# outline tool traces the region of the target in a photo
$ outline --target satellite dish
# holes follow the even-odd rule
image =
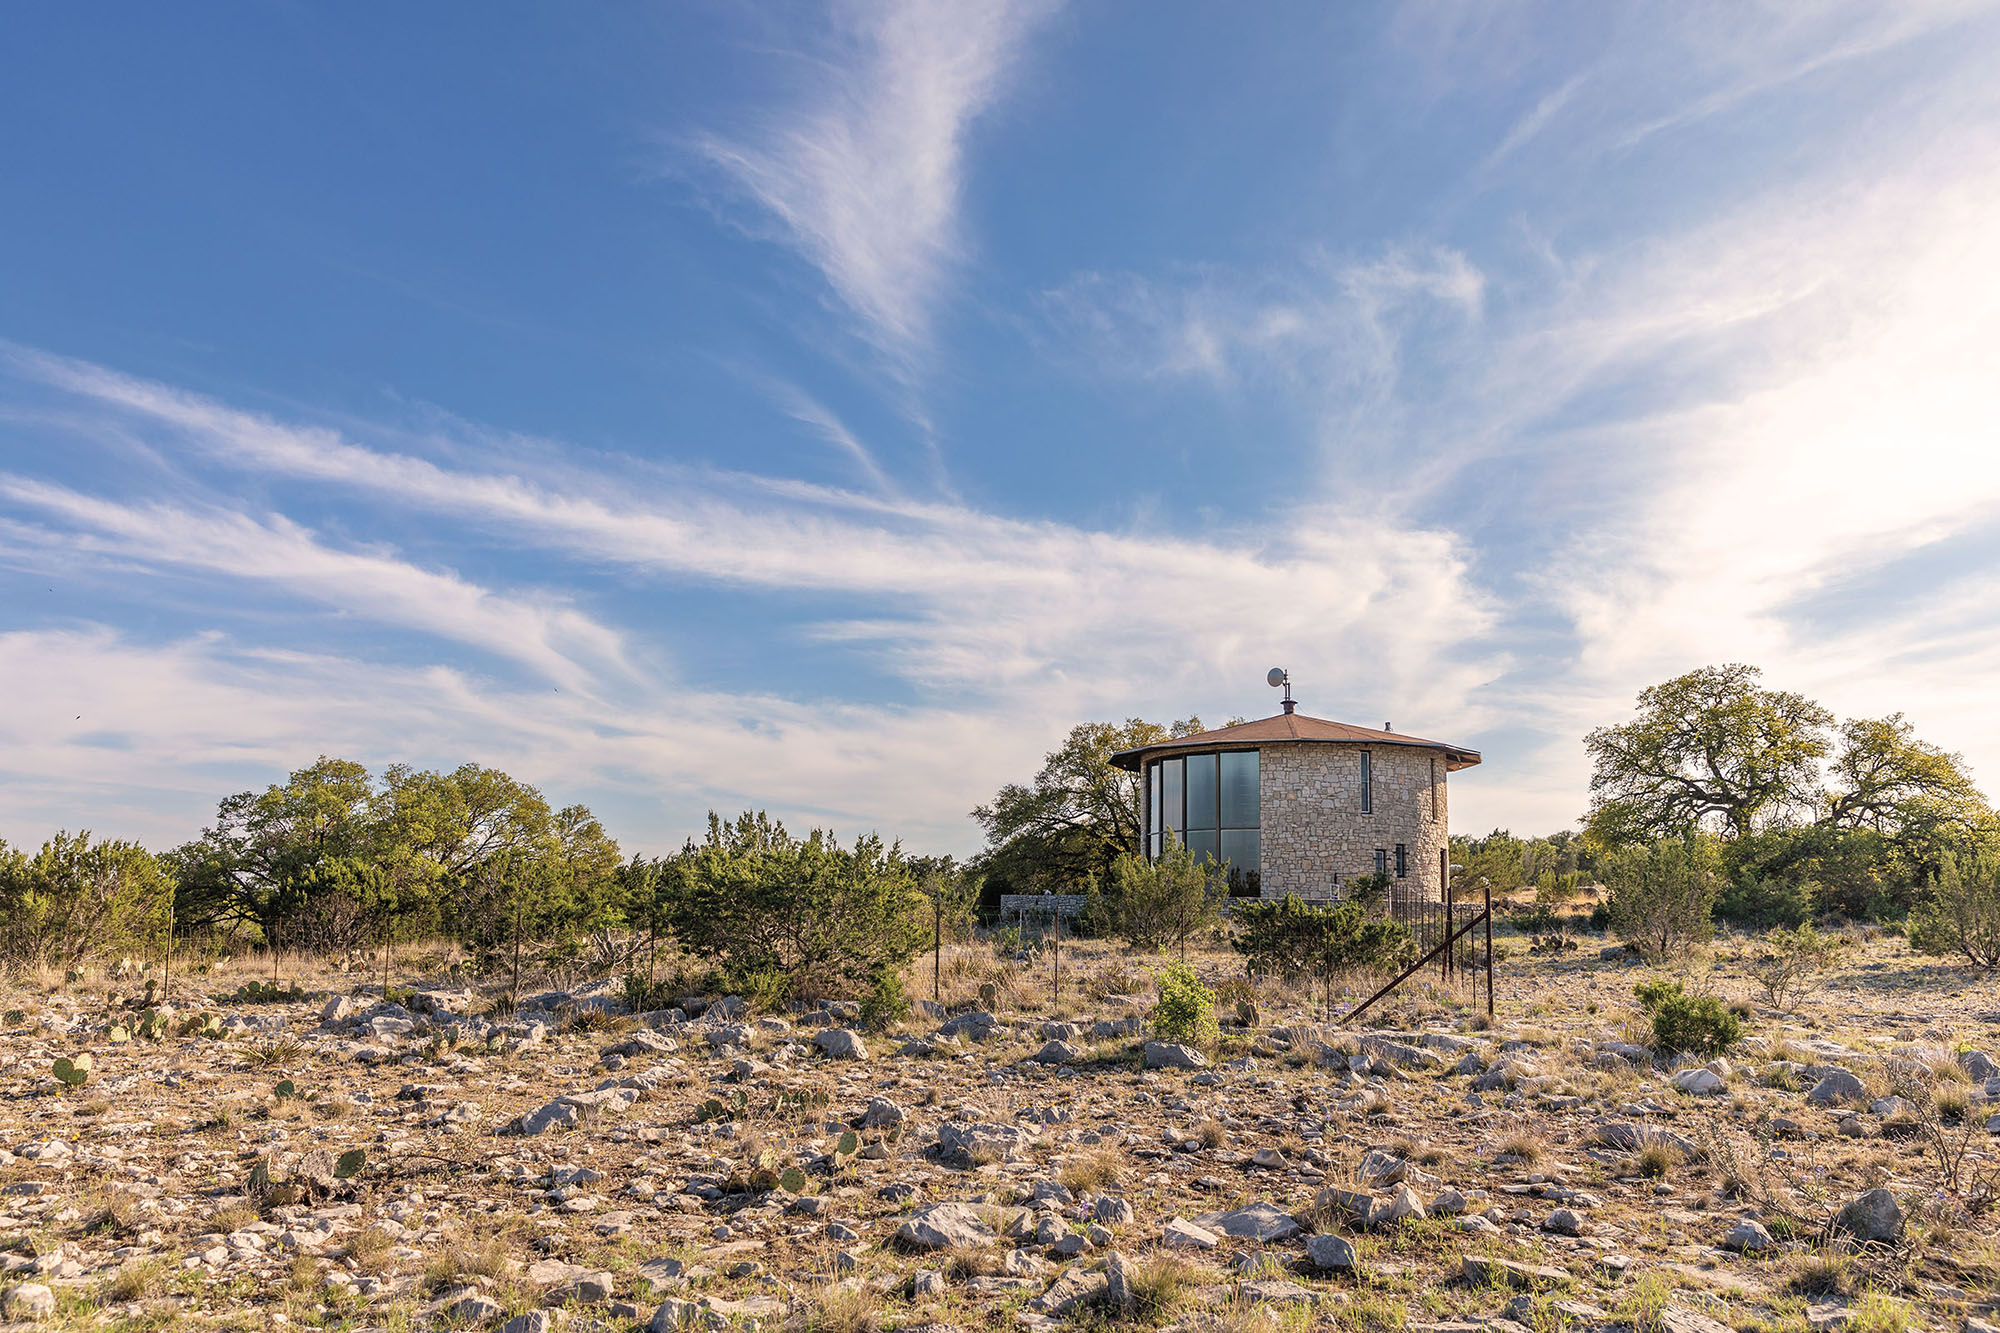
[[[1276,688],[1286,684],[1287,673],[1285,669],[1277,667],[1272,667],[1267,674],[1267,682],[1270,687]]]

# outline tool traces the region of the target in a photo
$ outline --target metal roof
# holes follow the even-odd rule
[[[1333,743],[1353,745],[1399,745],[1439,750],[1445,752],[1448,772],[1480,764],[1480,752],[1442,742],[1288,712],[1261,719],[1120,751],[1109,757],[1114,766],[1138,772],[1147,758],[1212,748],[1253,747],[1284,743]]]

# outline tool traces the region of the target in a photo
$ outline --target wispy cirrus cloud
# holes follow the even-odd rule
[[[811,86],[795,105],[771,111],[738,129],[705,133],[693,139],[693,150],[775,225],[781,238],[817,269],[875,346],[902,364],[917,356],[928,339],[934,304],[966,250],[959,213],[965,138],[971,123],[1003,93],[1009,66],[1034,28],[1054,7],[1053,0],[977,0],[942,6],[910,0],[875,5],[842,4]]]
[[[1504,666],[1477,643],[1493,612],[1468,580],[1468,553],[1450,532],[1312,504],[1252,532],[1105,531],[999,515],[964,506],[721,474],[661,478],[613,459],[528,477],[402,453],[320,425],[293,423],[85,363],[14,349],[16,375],[54,389],[84,416],[67,418],[72,436],[87,444],[92,414],[194,475],[282,496],[289,484],[364,501],[365,512],[407,514],[429,533],[485,534],[532,560],[541,577],[574,585],[608,566],[671,599],[676,589],[706,584],[780,607],[803,591],[820,599],[765,626],[800,653],[859,654],[904,683],[905,704],[859,706],[830,696],[708,693],[681,680],[631,681],[552,619],[520,619],[532,593],[472,599],[456,622],[439,613],[464,591],[455,574],[410,570],[384,552],[328,552],[280,520],[227,515],[228,494],[170,511],[37,485],[0,486],[0,501],[45,516],[50,548],[109,548],[135,569],[204,567],[218,580],[247,577],[236,565],[259,558],[298,596],[342,596],[353,615],[538,660],[551,651],[587,674],[580,687],[534,703],[535,715],[565,717],[576,734],[553,741],[540,725],[481,723],[474,753],[516,746],[533,774],[579,771],[617,790],[652,789],[696,771],[705,789],[854,825],[894,792],[902,828],[949,847],[967,844],[966,809],[1020,771],[1079,717],[1182,714],[1218,675],[1254,684],[1272,657],[1298,662],[1319,708],[1334,714],[1454,720],[1455,735],[1476,725],[1468,697]],[[442,678],[464,702],[439,717],[505,712],[516,691],[459,669]],[[670,659],[679,646],[672,619],[612,623],[618,649]],[[403,600],[376,595],[357,575],[415,588]],[[302,716],[293,732],[298,746],[328,745]],[[926,782],[893,771],[899,754]],[[119,639],[119,652],[167,651]],[[241,654],[226,645],[201,650],[232,661]],[[405,689],[406,672],[380,686]]]
[[[42,564],[111,563],[125,570],[179,571],[268,586],[368,621],[417,631],[517,662],[557,683],[581,689],[606,670],[615,678],[630,675],[621,635],[556,598],[497,594],[446,570],[421,569],[385,549],[337,549],[281,514],[262,518],[214,506],[194,508],[154,503],[122,504],[39,481],[0,474],[0,496],[61,526],[10,526],[7,544],[16,560]]]

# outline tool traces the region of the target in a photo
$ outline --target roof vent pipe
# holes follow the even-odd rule
[[[1392,726],[1389,722],[1385,722],[1383,728],[1384,732],[1390,732],[1393,730]]]

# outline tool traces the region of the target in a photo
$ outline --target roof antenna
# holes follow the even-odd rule
[[[1284,691],[1282,705],[1284,714],[1293,714],[1296,706],[1291,694],[1291,684],[1288,672],[1282,667],[1272,667],[1267,674],[1267,684],[1274,688],[1283,687]]]

